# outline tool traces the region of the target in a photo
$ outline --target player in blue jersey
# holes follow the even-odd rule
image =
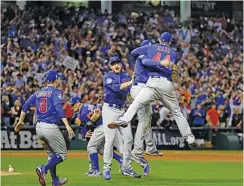
[[[149,104],[147,105],[146,105],[142,108],[138,110],[137,114],[138,120],[138,124],[134,139],[134,147],[132,151],[132,160],[138,163],[143,167],[144,171],[144,176],[147,176],[149,173],[149,165],[143,154],[144,150],[144,145],[143,143],[145,139],[147,153],[158,155],[162,155],[162,153],[161,152],[157,150],[155,143],[152,138],[151,119],[151,105]],[[132,87],[130,92],[132,99],[135,99],[136,97],[143,88],[146,87],[146,83],[149,77],[148,74],[148,70],[142,63],[142,59],[146,57],[145,55],[141,55],[141,56],[136,58],[135,63],[135,79]],[[141,47],[152,44],[147,40],[146,40],[141,43]]]
[[[130,88],[134,81],[134,75],[132,80],[127,73],[122,70],[122,66],[121,61],[119,57],[115,56],[110,58],[109,65],[111,71],[104,76],[103,81],[104,90],[105,94],[104,98],[104,102],[102,110],[103,123],[105,130],[105,135],[104,158],[104,176],[105,180],[111,180],[111,167],[114,141],[118,130],[122,135],[124,143],[123,158],[123,163],[121,169],[122,174],[127,176],[131,176],[137,178],[142,177],[136,173],[131,167],[131,155],[132,141],[133,139],[131,130],[131,126],[125,126],[125,128],[121,127],[115,129],[111,129],[108,125],[113,121],[117,120],[121,116],[123,115],[124,111],[124,105],[128,95]]]
[[[85,128],[87,128],[87,130],[82,130],[86,132],[85,136],[90,138],[87,147],[89,162],[89,169],[88,173],[85,174],[88,176],[101,176],[101,171],[100,173],[98,154],[103,154],[105,141],[104,127],[102,124],[101,109],[101,105],[94,106],[92,105],[86,104],[82,105],[81,103],[81,99],[78,97],[74,97],[71,99],[71,103],[73,110],[75,113],[74,119],[77,126],[81,126],[81,123],[83,123]],[[122,163],[122,157],[118,154],[115,152],[113,152],[113,158],[118,161],[118,162],[121,166]],[[115,144],[116,148],[118,149],[122,149],[123,145],[122,140],[116,140],[120,143]],[[121,138],[120,133],[116,136]]]
[[[174,90],[172,82],[172,74],[174,77],[177,72],[177,64],[178,60],[177,53],[174,49],[170,47],[173,37],[169,32],[165,32],[160,36],[159,42],[161,43],[150,46],[146,46],[140,47],[134,50],[131,54],[136,57],[141,55],[146,54],[148,59],[143,59],[142,62],[149,69],[148,73],[150,77],[147,82],[147,86],[141,91],[123,116],[116,121],[111,123],[109,126],[115,127],[127,124],[133,117],[138,110],[138,109],[151,102],[155,100],[161,100],[165,105],[171,112],[183,137],[185,138],[189,146],[195,146],[195,138],[192,132],[186,119],[181,112],[175,90]],[[172,73],[166,73],[168,69]]]
[[[66,157],[67,153],[67,149],[65,141],[63,136],[58,126],[61,121],[64,123],[67,130],[70,138],[74,137],[74,133],[67,120],[64,113],[63,106],[64,102],[62,92],[57,88],[59,80],[60,74],[53,70],[49,70],[46,75],[45,80],[47,84],[45,87],[31,95],[24,105],[22,109],[19,121],[15,127],[15,130],[17,133],[24,124],[24,119],[26,114],[30,107],[35,107],[36,109],[37,120],[36,129],[37,136],[41,143],[43,147],[48,153],[48,164],[36,168],[36,172],[39,178],[39,181],[42,186],[46,185],[45,173],[46,175],[49,170],[52,178],[52,186],[59,186],[65,184],[67,181],[67,179],[61,179],[57,176],[56,171],[56,167],[59,163],[63,162]]]

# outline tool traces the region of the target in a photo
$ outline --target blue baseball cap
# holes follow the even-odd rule
[[[160,37],[160,39],[162,42],[166,42],[170,43],[172,40],[173,39],[173,35],[167,32],[164,32]]]
[[[72,106],[73,105],[77,103],[80,102],[81,102],[81,98],[79,97],[72,97],[70,102]]]
[[[144,40],[141,44],[140,46],[143,47],[141,46],[151,45],[151,42],[148,40]]]
[[[53,82],[57,79],[63,76],[62,75],[62,74],[57,72],[56,70],[51,70],[47,72],[45,76],[45,81],[48,82]]]
[[[109,63],[110,65],[115,62],[120,62],[121,64],[121,60],[119,56],[113,56],[115,57],[111,57],[109,61]]]

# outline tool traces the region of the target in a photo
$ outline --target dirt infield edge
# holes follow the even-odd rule
[[[204,161],[229,162],[242,162],[243,160],[243,155],[240,153],[229,153],[213,152],[215,151],[201,153],[201,151],[196,152],[192,151],[172,151],[168,152],[166,151],[163,156],[151,156],[145,155],[146,159],[151,160],[167,160],[188,161]],[[17,152],[11,153],[13,152],[5,152],[1,151],[1,157],[45,157],[47,156],[45,152],[46,151],[40,152],[34,152],[30,153],[26,152]],[[87,153],[83,151],[81,152],[70,152],[68,153],[68,157],[75,158],[87,158]]]

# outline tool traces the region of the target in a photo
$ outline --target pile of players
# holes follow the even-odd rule
[[[105,75],[103,79],[104,93],[103,105],[92,105],[82,104],[80,97],[74,97],[70,100],[74,111],[74,122],[80,127],[82,123],[89,129],[85,132],[85,136],[90,138],[88,144],[87,149],[89,156],[89,171],[85,175],[92,176],[103,176],[105,180],[111,180],[111,167],[113,158],[118,161],[122,175],[140,178],[141,176],[134,171],[131,166],[131,159],[141,165],[145,176],[149,176],[149,164],[144,155],[144,140],[148,141],[151,136],[151,118],[150,103],[155,100],[160,100],[171,112],[175,120],[182,135],[185,139],[189,146],[195,146],[195,138],[192,133],[187,121],[181,113],[178,100],[172,82],[176,81],[178,75],[177,68],[177,64],[180,55],[170,46],[173,39],[172,33],[164,32],[159,39],[159,43],[153,45],[148,41],[142,42],[140,47],[133,50],[131,53],[135,60],[135,72],[132,77],[122,70],[122,64],[120,58],[116,56],[111,57],[109,62],[110,72]],[[23,123],[25,114],[31,106],[36,106],[38,120],[36,128],[37,134],[49,156],[47,164],[36,168],[39,181],[42,186],[46,185],[45,174],[50,171],[53,186],[57,186],[65,184],[68,180],[58,178],[56,174],[56,165],[64,160],[67,153],[67,149],[64,141],[60,135],[57,125],[60,119],[64,122],[71,138],[74,134],[67,122],[62,107],[63,102],[62,92],[57,89],[59,75],[54,69],[47,73],[46,78],[47,86],[33,94],[26,102],[21,113],[20,119],[14,130],[19,131]],[[139,121],[134,140],[132,134],[130,122],[136,113]],[[124,105],[126,100],[129,93],[134,100],[125,113]],[[104,165],[103,170],[103,174],[100,172],[98,154],[103,154]],[[115,146],[120,154],[113,151]],[[160,152],[155,149],[154,153],[160,155]]]

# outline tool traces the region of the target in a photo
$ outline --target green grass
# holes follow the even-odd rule
[[[102,178],[92,177],[88,177],[84,175],[88,168],[88,162],[86,158],[68,158],[57,167],[58,173],[61,177],[67,177],[69,180],[67,185],[74,186],[238,186],[242,185],[242,163],[234,162],[215,162],[169,161],[151,160],[150,163],[150,177],[143,177],[139,179],[122,176],[119,172],[119,167],[117,163],[113,161],[112,174],[112,178],[110,181],[106,181]],[[39,185],[35,171],[35,167],[36,167],[46,162],[46,158],[36,157],[2,157],[2,165],[1,170],[7,170],[10,163],[16,171],[23,173],[23,175],[13,176],[1,176],[2,186],[35,186]],[[134,169],[139,173],[142,173],[142,169],[136,164],[133,164]],[[47,178],[47,186],[51,184],[51,179],[48,173]],[[102,159],[100,159],[100,167],[102,167]]]

